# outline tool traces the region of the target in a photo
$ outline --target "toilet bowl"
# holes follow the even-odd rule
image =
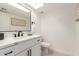
[[[48,53],[48,49],[50,45],[49,43],[45,42],[41,42],[42,50],[42,55],[47,55]]]

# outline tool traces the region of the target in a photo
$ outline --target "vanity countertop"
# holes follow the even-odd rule
[[[35,38],[40,37],[40,35],[31,35],[33,36],[29,36],[17,38],[10,37],[3,40],[0,40],[0,49],[1,49],[14,45],[16,43],[22,42],[26,40],[29,40]]]

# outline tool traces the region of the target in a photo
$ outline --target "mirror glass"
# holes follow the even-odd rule
[[[31,11],[27,8],[24,7],[18,3],[13,4],[7,3],[0,3],[0,31],[22,31],[31,30]]]

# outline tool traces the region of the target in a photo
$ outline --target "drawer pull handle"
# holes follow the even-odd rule
[[[30,50],[30,57],[32,53],[31,50],[30,48]]]
[[[9,52],[4,54],[7,55],[13,53],[13,51],[11,51]]]
[[[32,53],[30,48],[27,52],[29,54],[26,56],[31,56]]]
[[[27,51],[28,55],[26,56],[29,56],[29,50]]]

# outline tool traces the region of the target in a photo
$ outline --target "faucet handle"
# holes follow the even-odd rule
[[[14,37],[18,37],[16,36],[18,35],[14,34],[13,33]]]
[[[24,33],[22,33],[21,35],[22,37]]]

